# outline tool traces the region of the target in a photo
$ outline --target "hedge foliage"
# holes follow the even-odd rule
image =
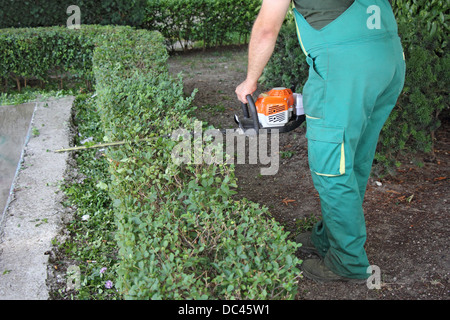
[[[170,77],[167,65],[168,53],[164,46],[164,38],[160,33],[128,27],[82,26],[81,30],[70,30],[57,27],[47,28],[2,30],[0,44],[15,39],[2,47],[9,52],[2,55],[20,56],[24,64],[4,64],[12,69],[2,70],[2,75],[12,72],[22,76],[35,75],[45,77],[45,73],[56,69],[60,72],[79,71],[92,76],[95,82],[97,108],[105,141],[128,140],[127,144],[107,149],[105,153],[108,160],[110,179],[96,183],[107,187],[114,209],[119,263],[115,285],[126,299],[293,299],[297,292],[297,283],[300,274],[297,265],[301,262],[294,255],[298,245],[288,240],[282,226],[270,218],[266,209],[245,200],[235,201],[231,198],[237,185],[232,165],[203,164],[197,165],[177,164],[172,161],[171,150],[179,143],[169,138],[156,138],[148,142],[137,142],[141,138],[158,137],[180,128],[193,129],[195,119],[191,116],[193,95],[184,98],[182,79]],[[59,60],[48,55],[50,48]],[[38,53],[38,43],[45,44]],[[35,58],[41,51],[43,56]]]
[[[79,0],[75,1],[71,0],[53,0],[49,1],[43,0],[28,1],[6,0],[0,0],[0,28],[8,28],[13,27],[17,28],[34,27],[66,26],[67,20],[71,14],[67,14],[67,8],[72,5],[76,5],[80,8],[81,14],[81,24],[120,25],[140,26],[144,18],[143,8],[148,0]]]
[[[83,28],[82,30],[72,30],[62,27],[54,27],[50,28],[22,28],[0,29],[0,62],[0,79],[5,91],[8,87],[8,80],[13,79],[19,92],[22,87],[27,85],[27,81],[37,79],[44,83],[49,81],[52,76],[61,79],[67,76],[68,73],[79,76],[87,80],[93,80],[92,75],[92,54],[94,46],[93,40],[95,35],[98,31],[98,27]]]
[[[401,165],[401,156],[406,154],[411,155],[421,152],[429,153],[433,156],[434,133],[440,126],[439,115],[445,110],[449,110],[449,87],[450,71],[448,47],[448,1],[442,0],[393,0],[392,5],[396,17],[405,55],[407,68],[404,90],[400,96],[397,104],[382,130],[375,159],[377,163],[375,167],[377,174],[384,174]],[[297,38],[293,19],[287,19],[281,30],[274,53],[260,80],[268,87],[279,86],[295,86],[297,92],[301,92],[303,86],[308,76],[308,68]]]
[[[401,165],[397,159],[398,155],[425,152],[434,157],[434,150],[435,132],[441,125],[440,116],[442,112],[449,109],[449,104],[450,55],[448,51],[449,14],[448,9],[448,0],[434,0],[430,1],[420,0],[393,0],[393,7],[398,23],[400,36],[402,40],[407,65],[405,87],[381,134],[379,144],[379,151],[376,159],[382,163]]]
[[[177,42],[181,43],[186,47],[200,41],[206,47],[228,43],[246,41],[262,0],[137,0],[129,1],[105,0],[99,1],[81,0],[76,3],[81,12],[81,25],[92,25],[73,32],[64,27],[70,15],[66,11],[73,2],[68,0],[44,1],[26,1],[0,0],[0,29],[0,44],[0,86],[6,93],[13,83],[19,91],[33,80],[38,80],[41,87],[54,78],[59,79],[61,90],[66,77],[80,77],[86,81],[87,86],[90,90],[92,79],[92,59],[93,45],[92,40],[99,26],[93,28],[92,24],[101,25],[105,24],[118,25],[125,24],[149,30],[156,30],[163,34],[168,48],[174,49]],[[25,27],[48,26],[40,28],[15,28],[20,26]],[[49,27],[57,25],[61,27]]]
[[[145,19],[142,27],[153,30],[157,30],[161,32],[169,43],[173,46],[177,41],[185,47],[194,42],[201,41],[205,47],[224,44],[230,41],[235,37],[239,37],[240,40],[246,41],[261,4],[261,0],[186,0],[182,1],[176,0],[149,0],[146,9]]]
[[[250,33],[251,27],[261,4],[261,0],[100,0],[80,0],[75,2],[71,0],[33,1],[0,0],[0,28],[65,26],[72,13],[67,13],[67,8],[72,5],[76,5],[80,8],[81,18],[81,24],[90,25],[94,24],[103,25],[127,25],[150,30],[160,31],[164,36],[169,48],[174,49],[177,41],[186,47],[200,40],[204,47],[208,47],[233,42],[246,42]]]
[[[231,199],[236,182],[232,167],[225,165],[177,165],[172,161],[171,151],[178,142],[165,138],[157,138],[149,142],[129,144],[107,151],[112,179],[110,190],[116,212],[117,238],[121,260],[117,284],[127,298],[132,299],[283,299],[295,297],[299,272],[296,266],[300,261],[293,255],[298,245],[286,240],[287,235],[279,224],[268,218],[266,210],[245,200],[238,202]],[[136,141],[140,138],[166,134],[181,127],[193,131],[193,119],[189,114],[193,97],[183,98],[183,88],[181,79],[172,79],[164,66],[166,56],[158,50],[146,50],[149,42],[136,33],[104,42],[94,53],[94,70],[97,86],[97,100],[107,140],[123,140]],[[163,38],[159,37],[157,47],[162,48]],[[161,66],[150,69],[146,66],[150,63]]]

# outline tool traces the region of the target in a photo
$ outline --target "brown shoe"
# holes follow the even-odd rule
[[[338,281],[356,283],[366,283],[367,279],[357,279],[344,277],[337,274],[330,270],[324,263],[323,259],[307,259],[302,263],[301,268],[305,277],[306,277],[320,283]]]
[[[305,253],[314,254],[320,256],[318,251],[315,247],[311,240],[311,236],[312,232],[308,231],[298,235],[295,239],[296,242],[302,244],[302,246],[298,249],[302,252]]]

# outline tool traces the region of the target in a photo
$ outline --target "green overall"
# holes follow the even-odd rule
[[[319,30],[314,29],[295,8],[294,11],[299,41],[309,66],[309,77],[303,88],[303,100],[307,123],[308,155],[310,168],[314,185],[320,196],[322,216],[322,220],[314,226],[311,240],[322,256],[327,267],[337,274],[345,277],[363,279],[369,276],[369,263],[364,247],[366,236],[365,220],[362,205],[380,131],[394,106],[403,87],[405,74],[405,63],[401,43],[397,33],[397,24],[388,0],[357,0],[337,18]]]

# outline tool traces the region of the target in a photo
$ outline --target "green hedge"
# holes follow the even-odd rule
[[[282,226],[269,217],[267,210],[246,200],[234,201],[231,197],[236,186],[233,167],[228,165],[177,165],[172,161],[171,151],[178,142],[168,138],[158,138],[144,143],[137,140],[170,133],[182,127],[193,131],[194,119],[191,115],[193,96],[184,98],[182,80],[169,76],[167,64],[168,54],[164,46],[164,37],[159,33],[125,27],[83,26],[80,30],[69,30],[56,27],[31,29],[2,30],[3,44],[10,39],[15,46],[9,57],[21,58],[24,66],[19,71],[20,64],[11,62],[2,74],[13,72],[23,76],[44,76],[56,66],[60,73],[75,70],[94,76],[97,108],[105,141],[126,140],[131,143],[106,149],[111,180],[96,183],[107,188],[112,202],[117,229],[115,234],[118,250],[118,279],[112,280],[126,299],[293,299],[297,292],[297,283],[300,273],[296,266],[301,262],[294,256],[298,245],[288,240]],[[51,47],[55,56],[62,56],[58,64],[36,65],[53,58],[47,54]],[[44,57],[34,57],[40,40],[48,45],[42,50]]]
[[[101,25],[127,25],[152,30],[160,31],[165,37],[169,47],[173,49],[176,41],[187,45],[199,41],[206,47],[230,43],[246,42],[248,38],[254,20],[261,4],[261,0],[103,0],[99,1],[87,0],[80,0],[75,3],[71,0],[32,1],[0,0],[0,28],[11,28],[65,26],[72,13],[67,14],[67,8],[71,5],[76,5],[80,8],[81,24],[88,25],[96,24]]]
[[[300,262],[294,255],[297,245],[287,240],[287,235],[279,224],[267,217],[268,213],[258,205],[245,201],[236,202],[231,199],[236,182],[232,167],[224,165],[177,165],[172,161],[171,151],[177,142],[170,139],[159,138],[150,142],[129,144],[107,151],[112,179],[110,190],[116,213],[117,233],[120,261],[118,285],[127,299],[289,299],[295,296],[299,271],[295,266]],[[141,66],[151,60],[163,66],[166,56],[145,49],[151,47],[139,36],[114,37],[115,50],[111,50],[112,42],[107,41],[95,51],[93,62],[97,88],[97,100],[106,134],[106,140],[125,140],[136,141],[141,138],[170,133],[181,127],[193,131],[193,119],[189,115],[193,97],[183,98],[183,88],[181,79],[171,79],[164,67],[151,70]],[[160,38],[160,49],[164,41]]]
[[[404,89],[391,115],[382,130],[375,159],[377,164],[375,168],[376,174],[386,174],[401,165],[401,159],[404,154],[412,155],[422,151],[433,155],[434,132],[440,127],[439,115],[445,110],[449,110],[449,99],[448,92],[450,75],[449,54],[447,49],[448,41],[448,9],[444,0],[394,0],[392,4],[397,19],[400,35],[405,53],[407,69]],[[281,86],[295,86],[297,92],[301,92],[303,86],[308,76],[308,69],[304,55],[297,40],[295,26],[292,19],[287,19],[281,30],[274,53],[261,79],[266,87]]]
[[[251,30],[252,25],[261,4],[261,0],[186,0],[182,1],[176,0],[149,0],[146,9],[146,17],[142,26],[149,29],[160,31],[171,45],[178,41],[184,45],[188,45],[193,42],[201,41],[204,47],[225,44],[231,41],[238,42],[240,40],[246,42]]]
[[[60,27],[40,28],[22,28],[0,29],[0,59],[2,62],[0,65],[0,79],[5,91],[8,89],[8,81],[12,79],[20,92],[22,86],[27,86],[27,81],[37,79],[44,83],[49,81],[51,77],[55,77],[61,80],[66,77],[68,73],[79,76],[87,80],[92,80],[92,54],[94,46],[93,40],[98,32],[98,27],[92,27],[79,30],[71,30],[67,28]]]
[[[380,163],[393,167],[401,165],[399,155],[408,154],[412,155],[418,152],[425,152],[434,158],[434,133],[441,125],[440,116],[442,112],[449,109],[449,103],[450,55],[448,51],[449,14],[448,9],[448,1],[444,0],[393,0],[393,7],[398,22],[399,32],[403,45],[407,66],[404,90],[400,96],[398,102],[381,133],[378,152],[376,158]]]
[[[64,26],[69,16],[66,11],[71,2],[67,0],[49,1],[27,1],[23,3],[18,1],[0,0],[0,14],[3,18],[0,22],[0,27],[39,26],[60,25],[60,27],[22,28],[12,28],[0,29],[0,86],[5,93],[14,85],[17,90],[27,86],[31,80],[38,80],[41,88],[53,78],[58,79],[60,90],[66,78],[79,77],[85,80],[89,90],[93,81],[92,68],[92,53],[95,45],[93,42],[100,27],[87,24],[124,24],[137,25],[145,29],[160,31],[171,48],[178,41],[188,45],[199,41],[206,47],[225,43],[246,41],[262,0],[187,0],[183,1],[167,0],[145,0],[123,1],[104,0],[99,3],[86,0],[77,3],[81,11],[81,30],[70,30]]]
[[[140,26],[144,18],[143,8],[148,0],[79,0],[75,1],[71,0],[42,0],[28,1],[6,0],[0,0],[0,28],[8,28],[13,27],[17,28],[34,27],[66,26],[67,19],[71,16],[71,13],[67,14],[67,8],[72,5],[76,5],[80,8],[81,14],[81,24],[120,25]]]
[[[124,26],[119,29],[113,26],[87,25],[82,25],[81,29],[77,30],[63,27],[17,28],[0,29],[0,69],[0,80],[5,92],[9,87],[8,83],[12,80],[19,91],[31,80],[39,80],[43,85],[53,78],[58,78],[62,82],[65,78],[78,77],[87,81],[89,85],[94,81],[92,61],[94,49],[101,41],[111,40],[111,51],[116,50],[118,55],[124,60],[122,67],[130,68],[137,63],[132,59],[128,62],[124,61],[131,57],[130,53],[120,54],[125,50],[121,47],[114,48],[114,38],[119,33],[123,35],[142,35],[151,47],[146,51],[159,50],[158,55],[163,56],[167,55],[166,49],[152,46],[153,40],[147,36],[150,32],[143,30],[137,30],[131,27]],[[141,67],[155,68],[161,66],[157,63],[165,65],[165,62],[153,61],[147,61],[144,66],[140,60]],[[139,59],[139,51],[132,56]]]

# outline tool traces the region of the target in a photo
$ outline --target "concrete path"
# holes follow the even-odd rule
[[[48,257],[45,253],[52,248],[52,241],[61,229],[62,210],[61,201],[63,195],[60,187],[66,167],[67,153],[54,153],[53,150],[69,147],[70,136],[69,125],[73,96],[36,103],[32,121],[29,139],[24,149],[21,163],[14,182],[7,209],[3,212],[3,207],[0,208],[1,219],[0,232],[0,300],[45,300],[49,297],[46,282]]]
[[[14,178],[16,177],[19,161],[22,156],[24,146],[31,132],[31,127],[30,125],[37,102],[18,105],[0,106],[0,221],[6,208]]]

